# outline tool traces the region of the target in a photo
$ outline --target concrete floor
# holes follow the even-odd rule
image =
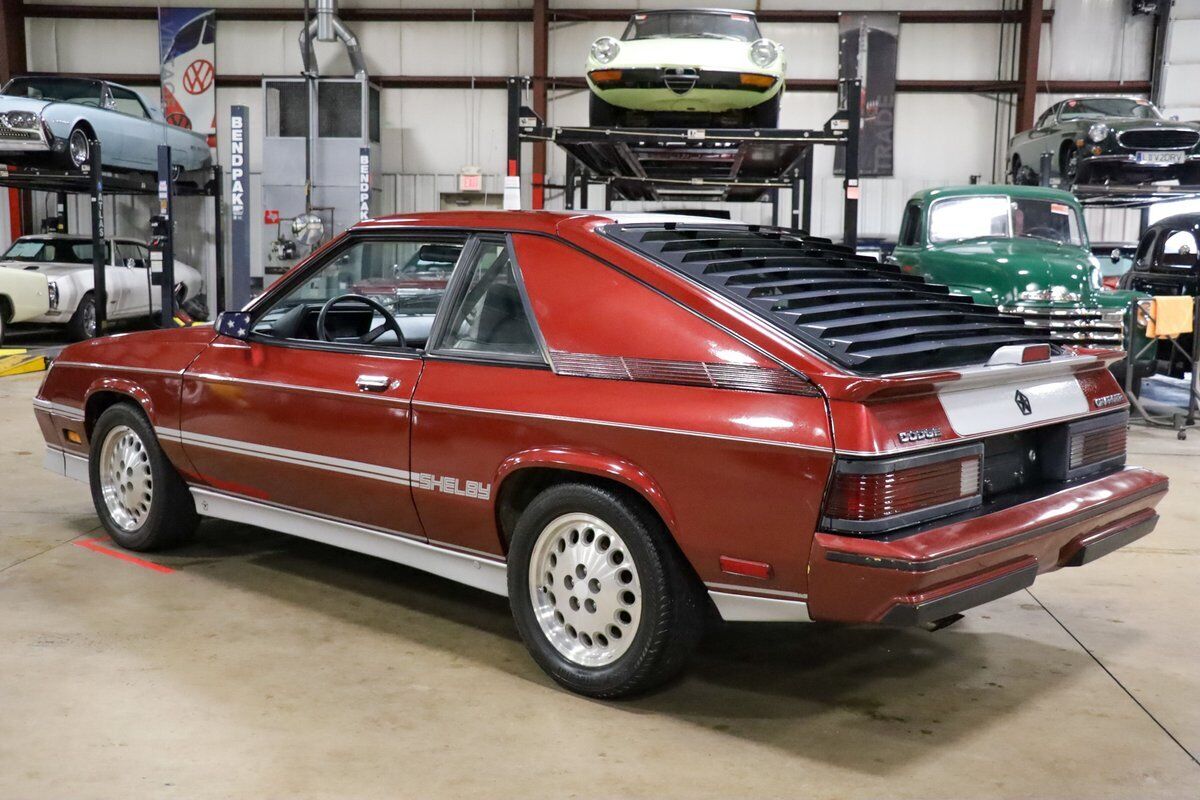
[[[0,798],[463,797],[881,797],[1200,798],[1200,547],[1198,518],[1200,431],[1181,443],[1169,432],[1134,430],[1131,461],[1170,473],[1174,489],[1161,508],[1165,519],[1153,536],[1089,566],[1040,578],[1034,589],[997,601],[942,632],[790,626],[728,626],[709,635],[683,679],[651,696],[622,704],[593,702],[560,691],[527,658],[501,599],[385,562],[253,528],[208,522],[189,549],[151,559],[174,570],[155,572],[75,544],[100,535],[86,487],[41,471],[41,444],[29,406],[41,376],[0,379]]]

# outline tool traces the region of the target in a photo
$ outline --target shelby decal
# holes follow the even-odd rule
[[[458,477],[438,476],[427,473],[412,473],[413,487],[429,491],[440,491],[448,494],[482,500],[489,500],[491,486],[477,481],[463,481]]]
[[[930,428],[899,432],[897,436],[900,443],[910,443],[941,438],[942,432],[939,427],[932,427]]]
[[[1098,397],[1093,399],[1094,406],[1098,408],[1103,408],[1123,404],[1125,397],[1123,393],[1116,393]]]

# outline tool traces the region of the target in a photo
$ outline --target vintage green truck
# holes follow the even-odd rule
[[[1104,289],[1099,261],[1090,251],[1082,209],[1072,194],[1057,189],[1007,185],[970,185],[927,189],[914,194],[904,209],[897,245],[889,259],[905,272],[926,277],[978,302],[1024,318],[1026,324],[1045,331],[1047,341],[1057,344],[1131,349],[1127,328],[1131,303],[1148,296],[1137,292]],[[1134,366],[1139,379],[1153,370],[1153,357],[1147,356]],[[1135,353],[1146,341],[1143,328],[1134,323],[1132,348]]]

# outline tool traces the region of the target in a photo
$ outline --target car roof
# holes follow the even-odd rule
[[[631,13],[631,17],[635,15],[647,15],[667,13],[679,13],[683,12],[694,13],[701,13],[724,14],[730,15],[734,14],[743,15],[756,18],[756,12],[742,9],[716,8],[685,8],[639,9]]]
[[[1151,225],[1147,230],[1153,229],[1172,228],[1192,228],[1200,226],[1200,212],[1192,212],[1174,215],[1163,218]]]
[[[1067,203],[1075,207],[1079,207],[1077,199],[1069,192],[1048,187],[1005,184],[973,184],[968,185],[936,187],[919,191],[912,195],[911,200],[919,200],[923,203],[946,197],[997,195],[1001,194],[1013,197],[1049,200]]]

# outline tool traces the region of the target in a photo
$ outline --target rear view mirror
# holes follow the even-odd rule
[[[250,337],[250,314],[246,312],[227,312],[218,314],[215,326],[218,333],[232,338],[244,340]]]

